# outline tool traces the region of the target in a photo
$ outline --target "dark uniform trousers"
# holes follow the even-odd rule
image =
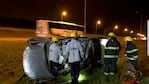
[[[105,66],[104,71],[107,73],[113,72],[113,73],[117,71],[117,65],[116,64],[117,58],[105,58],[104,61]]]
[[[80,69],[80,62],[73,62],[75,63],[70,63],[71,73],[72,80],[72,84],[78,84],[78,81]]]
[[[51,61],[50,60],[48,64],[50,65],[50,74],[51,72],[54,77],[55,78],[56,78],[58,74],[57,75],[58,71],[58,66],[59,64],[55,62]]]

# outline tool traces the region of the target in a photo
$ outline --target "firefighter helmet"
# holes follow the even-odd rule
[[[77,32],[72,32],[70,36],[76,38],[77,36]]]
[[[133,41],[132,37],[130,36],[126,36],[125,39],[125,41]]]
[[[53,36],[55,37],[52,37],[52,41],[56,42],[55,41],[57,42],[59,40],[57,36]]]
[[[107,35],[111,37],[116,37],[115,33],[111,32]]]

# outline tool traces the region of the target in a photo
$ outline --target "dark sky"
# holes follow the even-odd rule
[[[87,0],[87,27],[88,31],[91,30],[95,29],[96,22],[99,18],[100,19],[102,20],[102,24],[101,26],[102,28],[106,28],[115,24],[121,25],[120,26],[121,28],[128,27],[131,29],[133,29],[137,30],[137,33],[139,30],[141,10],[143,14],[143,26],[142,31],[146,31],[145,27],[146,19],[148,19],[149,17],[149,5],[147,2],[147,0]],[[66,10],[68,14],[64,19],[65,21],[74,22],[79,24],[83,24],[84,18],[84,0],[1,0],[0,3],[0,16],[14,17],[17,18],[36,19],[45,19],[56,20],[60,20],[61,11]],[[138,13],[135,12],[138,11]]]

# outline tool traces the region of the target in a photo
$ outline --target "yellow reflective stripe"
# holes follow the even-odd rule
[[[133,58],[127,57],[127,59],[132,60],[136,60],[136,58],[131,57]]]
[[[120,48],[118,47],[105,47],[105,49],[107,49],[116,50]]]
[[[110,72],[110,75],[114,75],[114,72]]]
[[[133,58],[138,58],[137,54],[136,56],[133,56]],[[124,55],[127,56],[127,54]],[[131,56],[131,58],[132,58],[132,57]]]
[[[118,55],[104,55],[104,58],[118,58]]]
[[[109,75],[109,73],[105,72],[104,71],[104,75]]]
[[[124,55],[127,56],[127,54]]]
[[[132,53],[138,51],[138,49],[135,49],[131,50],[127,50],[126,53]]]
[[[138,56],[134,56],[134,58],[138,58]]]

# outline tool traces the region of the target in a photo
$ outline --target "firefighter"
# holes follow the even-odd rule
[[[51,71],[50,69],[50,72],[55,80],[55,78],[56,78],[58,74],[57,75],[58,70],[58,66],[59,66],[58,60],[61,55],[61,51],[62,52],[58,44],[58,40],[59,40],[57,36],[56,36],[52,37],[52,39],[53,43],[50,45],[49,50],[49,55],[48,59],[49,59],[48,63],[50,67]]]
[[[125,55],[127,58],[131,63],[134,67],[136,70],[137,65],[138,55],[138,49],[134,43],[132,42],[133,40],[131,36],[126,36],[125,39],[126,44],[125,51]],[[131,67],[132,66],[128,65],[128,72],[133,70],[131,68]]]
[[[103,52],[105,52],[104,59],[104,75],[105,75],[107,80],[109,80],[109,75],[114,75],[117,71],[117,67],[116,63],[119,55],[119,51],[121,50],[121,47],[119,42],[116,38],[116,37],[115,33],[111,32],[108,34],[108,40],[105,47],[105,51]]]
[[[71,35],[71,41],[67,44],[66,49],[66,53],[65,62],[67,59],[70,66],[71,72],[71,74],[72,84],[78,84],[78,80],[80,71],[80,61],[82,57],[83,59],[83,53],[84,55],[83,50],[83,49],[79,41],[77,41],[77,33],[75,32],[74,31]]]

